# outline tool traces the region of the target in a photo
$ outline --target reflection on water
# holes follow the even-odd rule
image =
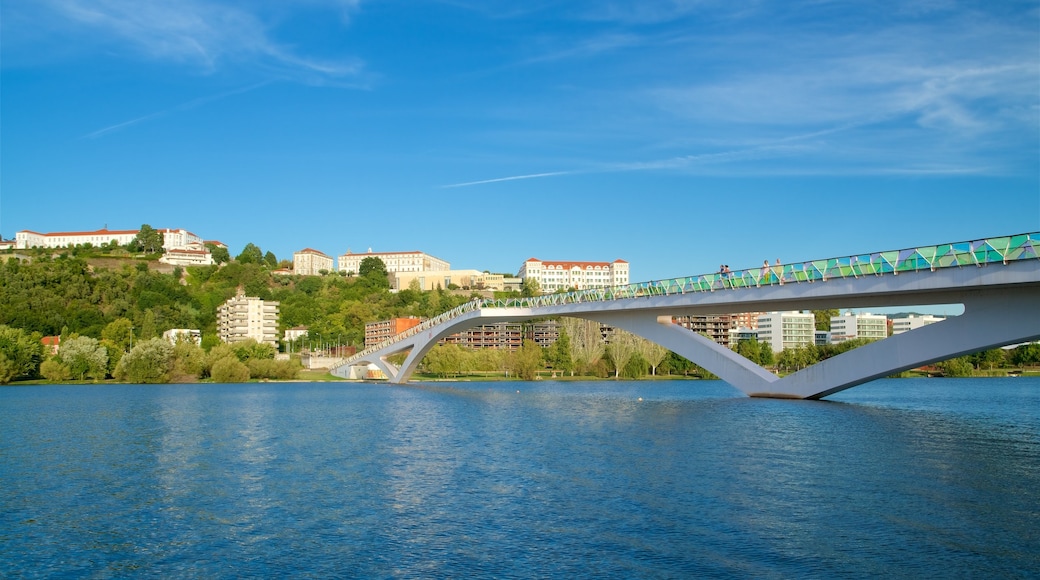
[[[296,575],[365,577],[532,576],[660,577],[923,576],[1025,577],[1040,569],[1040,379],[882,380],[838,394],[823,402],[746,399],[721,382],[445,383],[399,387],[364,384],[295,384],[21,387],[0,389],[0,554],[0,576],[247,576]]]

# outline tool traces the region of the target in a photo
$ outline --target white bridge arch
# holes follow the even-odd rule
[[[884,252],[734,272],[730,275],[712,274],[506,301],[472,301],[347,359],[332,372],[351,379],[358,365],[376,364],[394,384],[407,382],[423,357],[441,339],[476,325],[562,316],[590,319],[632,332],[665,347],[703,367],[749,396],[817,399],[872,380],[929,363],[979,351],[1040,338],[1040,234],[1034,233],[905,250]],[[781,378],[723,346],[672,322],[673,317],[743,312],[907,306],[926,304],[963,304],[964,314],[857,348]],[[400,368],[390,363],[386,357],[409,350]]]

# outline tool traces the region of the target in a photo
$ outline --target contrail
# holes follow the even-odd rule
[[[96,130],[80,137],[79,139],[95,139],[115,131],[146,121],[164,116],[174,112],[190,110],[208,103],[254,90],[270,84],[275,81],[269,80],[214,95],[194,99],[171,108],[153,113]]]
[[[571,174],[574,171],[562,171],[558,172],[552,172],[532,174],[506,177],[447,185],[441,186],[442,189],[447,188],[454,188],[501,182],[525,179],[547,177]]]

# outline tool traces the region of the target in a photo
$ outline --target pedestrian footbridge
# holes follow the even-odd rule
[[[711,372],[749,396],[818,399],[863,383],[926,364],[975,352],[1040,338],[1040,232],[748,269],[523,298],[503,300],[474,300],[348,358],[332,371],[336,376],[355,378],[356,369],[375,363],[393,383],[406,383],[426,353],[443,338],[478,325],[562,316],[587,319],[627,330],[667,348]],[[964,314],[857,348],[781,378],[731,350],[672,322],[677,316],[827,309],[873,308],[932,304],[963,304]],[[408,351],[400,368],[388,362],[387,357]]]

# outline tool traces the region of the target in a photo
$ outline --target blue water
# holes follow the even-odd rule
[[[135,385],[10,387],[0,389],[0,577],[288,577],[438,578],[453,577],[737,578],[1038,577],[1040,568],[1040,378],[882,380],[834,395],[829,402],[749,399],[718,381],[558,383],[435,383],[406,387],[340,383],[139,386]]]

